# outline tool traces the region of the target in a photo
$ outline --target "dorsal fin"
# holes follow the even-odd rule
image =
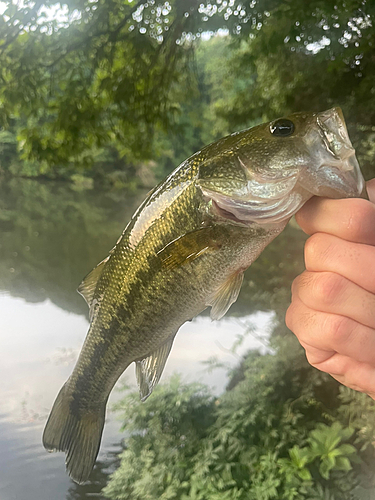
[[[97,283],[102,272],[103,268],[105,264],[109,258],[109,255],[95,267],[83,280],[79,286],[77,290],[85,299],[90,308],[92,302]]]
[[[173,335],[155,351],[149,356],[136,362],[136,377],[139,388],[141,400],[144,401],[147,399],[158,382],[162,374],[164,368],[174,340],[174,335]]]
[[[242,284],[243,278],[243,273],[244,272],[240,271],[233,274],[224,282],[217,289],[208,300],[207,305],[212,306],[210,315],[212,320],[218,320],[223,317],[230,307],[237,299]]]

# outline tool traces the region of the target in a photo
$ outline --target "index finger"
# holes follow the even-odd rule
[[[348,241],[372,245],[375,245],[375,203],[375,179],[367,183],[367,188],[371,202],[363,199],[333,199],[319,198],[315,197],[308,201],[296,214],[296,220],[305,233],[311,235],[317,232],[328,233],[339,237]]]

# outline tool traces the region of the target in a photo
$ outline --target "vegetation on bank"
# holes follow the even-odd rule
[[[375,452],[373,439],[375,428],[375,406],[369,397],[343,387],[330,377],[310,367],[297,340],[285,334],[279,324],[273,344],[276,348],[276,354],[261,355],[257,352],[250,352],[238,367],[228,390],[218,397],[214,397],[208,388],[197,383],[186,384],[177,376],[158,388],[145,404],[141,403],[137,393],[129,394],[116,406],[123,416],[123,429],[132,435],[125,440],[125,449],[120,456],[121,462],[103,491],[105,497],[114,500],[261,500],[369,500],[375,495]]]
[[[85,178],[106,186],[133,188],[139,186],[151,188],[182,161],[203,146],[231,132],[226,120],[217,116],[216,109],[222,100],[221,93],[230,87],[230,82],[226,81],[230,71],[223,71],[222,61],[229,57],[230,50],[228,37],[216,37],[205,42],[196,50],[194,67],[183,87],[191,86],[188,101],[183,95],[174,113],[173,124],[165,128],[157,127],[152,131],[152,145],[148,151],[142,151],[141,143],[139,152],[134,152],[126,146],[126,142],[119,144],[114,142],[100,146],[85,147],[85,155],[75,156],[59,163],[50,163],[32,153],[26,156],[20,136],[18,120],[14,120],[13,125],[0,131],[0,172],[22,177],[41,177],[47,179],[71,180],[80,186]]]

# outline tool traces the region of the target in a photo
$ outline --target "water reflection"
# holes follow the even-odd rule
[[[107,193],[90,191],[78,192],[71,189],[66,185],[52,182],[42,183],[31,180],[12,179],[9,181],[0,183],[0,289],[9,291],[12,295],[25,298],[28,302],[40,302],[48,298],[60,307],[72,312],[86,313],[86,306],[82,298],[74,293],[80,281],[108,252],[115,242],[145,193],[127,193],[118,199]]]
[[[42,429],[57,392],[70,374],[88,328],[86,303],[75,291],[81,279],[107,254],[146,192],[115,194],[93,191],[78,192],[63,184],[11,179],[0,183],[0,373],[1,381],[0,390],[1,410],[0,425],[0,500],[49,500],[101,498],[100,491],[107,481],[107,474],[116,466],[117,454],[121,449],[119,443],[121,439],[120,425],[109,410],[99,459],[88,485],[75,486],[65,474],[64,454],[48,455],[41,445]],[[256,329],[247,336],[239,351],[240,355],[250,348],[264,349],[271,322],[284,310],[289,294],[289,283],[302,267],[303,233],[289,227],[247,272],[239,299],[223,321],[212,323],[206,315],[183,326],[178,334],[164,373],[163,380],[177,370],[188,380],[200,380],[214,387],[216,393],[222,392],[227,380],[225,368],[208,374],[202,362],[215,355],[221,363],[233,366],[239,361],[230,351],[231,346],[251,323]],[[135,384],[134,366],[125,373],[127,383]],[[109,407],[120,395],[115,389],[111,396]]]

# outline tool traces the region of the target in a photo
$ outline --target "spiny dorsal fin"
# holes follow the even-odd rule
[[[90,307],[92,302],[97,283],[102,272],[103,268],[109,257],[107,257],[97,265],[83,280],[79,286],[77,290],[84,298],[89,306]]]
[[[139,388],[141,400],[145,401],[152,392],[153,389],[158,382],[162,374],[164,368],[174,340],[174,335],[149,356],[139,361],[136,361],[136,377]]]
[[[220,244],[215,237],[215,227],[209,226],[185,234],[181,236],[167,245],[161,250],[157,254],[162,261],[163,266],[169,269],[172,269],[184,264],[192,261],[204,253],[208,251],[216,250],[220,248]]]
[[[210,298],[207,304],[212,306],[210,315],[212,320],[218,320],[223,317],[233,303],[236,301],[239,294],[243,279],[243,272],[241,271],[235,273],[229,277],[226,281],[222,283]]]

